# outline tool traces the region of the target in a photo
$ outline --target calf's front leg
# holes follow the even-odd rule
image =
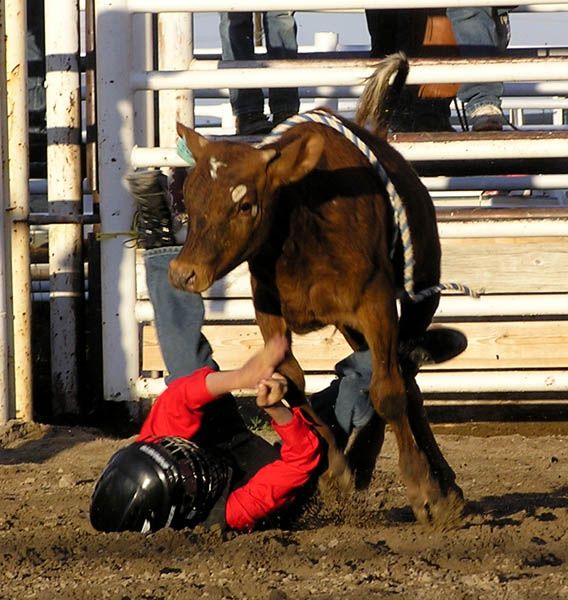
[[[287,378],[289,384],[286,399],[290,405],[299,407],[311,422],[318,433],[325,440],[327,447],[328,469],[322,476],[322,481],[326,486],[332,481],[336,482],[340,489],[347,491],[352,487],[352,477],[343,451],[339,449],[332,431],[328,425],[320,418],[306,399],[304,373],[292,352],[291,333],[282,317],[262,312],[257,307],[256,312],[256,319],[265,342],[275,335],[284,335],[288,340],[290,351],[277,370]]]

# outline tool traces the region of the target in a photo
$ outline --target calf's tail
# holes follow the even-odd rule
[[[407,79],[409,68],[408,59],[404,53],[400,52],[388,56],[379,63],[375,71],[367,80],[362,94],[358,104],[355,120],[357,124],[363,127],[370,121],[373,133],[382,138],[386,137],[391,116]]]

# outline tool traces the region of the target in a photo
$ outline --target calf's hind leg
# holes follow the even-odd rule
[[[396,437],[399,453],[399,466],[402,479],[407,488],[409,500],[416,517],[421,522],[443,526],[444,511],[437,508],[446,504],[444,494],[440,485],[436,479],[427,456],[419,446],[412,429],[409,417],[405,382],[400,369],[398,354],[398,318],[396,309],[394,292],[385,280],[377,277],[376,281],[368,287],[357,313],[357,327],[365,336],[371,352],[373,372],[369,392],[372,403],[379,416],[389,424]]]
[[[401,363],[407,394],[407,410],[412,431],[418,447],[426,456],[435,479],[440,485],[445,502],[438,503],[435,510],[439,513],[432,521],[449,523],[459,518],[463,509],[463,494],[461,488],[455,483],[455,474],[443,455],[433,435],[423,403],[423,397],[415,379],[419,367],[414,360],[422,358],[428,359],[430,353],[422,347],[430,345],[425,340],[431,338],[427,331],[439,302],[439,296],[434,296],[417,303],[401,302],[401,318],[399,324],[399,352],[402,348]],[[437,336],[445,342],[445,348],[436,348],[436,355],[443,356],[462,351],[464,347],[458,347],[462,341],[451,335],[454,331],[445,329],[446,336]]]

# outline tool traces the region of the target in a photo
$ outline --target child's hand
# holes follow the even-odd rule
[[[232,371],[218,371],[207,374],[205,382],[208,392],[214,397],[218,397],[226,393],[241,389],[255,389],[261,380],[271,380],[277,367],[283,360],[288,350],[288,344],[285,337],[277,335],[267,342],[263,349],[258,352],[239,369]]]
[[[293,414],[281,401],[284,397],[288,388],[286,379],[277,372],[269,379],[264,379],[259,382],[257,392],[257,405],[264,410],[271,419],[279,425],[284,425],[293,420]]]
[[[286,378],[276,372],[270,379],[264,379],[259,382],[257,390],[257,397],[256,402],[258,407],[265,409],[273,406],[279,403],[284,397],[288,388]]]
[[[255,388],[261,380],[267,380],[272,377],[277,367],[283,360],[288,349],[288,344],[286,338],[282,336],[276,335],[267,342],[263,349],[256,354],[243,365],[238,371],[239,388]]]

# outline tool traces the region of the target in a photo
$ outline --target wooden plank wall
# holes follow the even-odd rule
[[[497,372],[518,374],[519,389],[514,391],[514,401],[523,402],[523,373],[537,376],[545,369],[548,377],[565,372],[568,362],[568,237],[512,237],[484,238],[443,239],[442,281],[461,282],[484,293],[479,300],[444,295],[435,321],[462,330],[468,338],[468,347],[462,355],[436,368],[428,367],[418,378],[429,398],[448,397],[448,392],[434,375],[451,373],[458,382],[460,373],[471,388],[472,381],[479,381],[479,399],[489,396],[499,398],[498,390],[491,390],[483,377]],[[261,337],[254,321],[247,267],[243,265],[214,285],[205,295],[207,323],[203,329],[214,350],[214,356],[222,368],[234,368],[261,345]],[[333,377],[333,365],[351,351],[338,332],[329,327],[322,331],[294,338],[294,352],[307,373],[308,390],[313,391]],[[142,372],[163,371],[164,367],[152,324],[143,324]],[[484,308],[490,300],[499,299],[505,307],[509,298],[521,307],[512,314],[500,315],[498,309],[488,311]],[[566,307],[557,314],[542,314],[540,302],[544,297]],[[543,378],[542,390],[536,390],[536,397],[550,398],[568,404],[568,394],[549,394]],[[139,300],[147,299],[141,267],[139,281]],[[454,388],[453,396],[458,403],[462,394]]]

